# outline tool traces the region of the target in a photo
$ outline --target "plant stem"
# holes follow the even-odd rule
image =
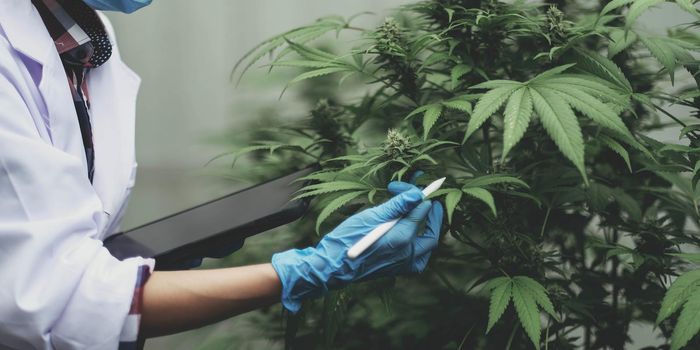
[[[470,328],[466,333],[463,338],[458,347],[457,350],[461,350],[468,337],[474,328],[476,324],[473,324]]]
[[[551,211],[551,206],[548,206],[546,213],[541,229],[540,233],[540,237],[543,237],[545,230]]]
[[[484,145],[486,151],[487,163],[490,169],[492,166],[492,152],[490,140],[490,135],[489,131],[490,123],[488,120],[487,122],[485,122],[482,128],[482,133],[484,141]]]
[[[506,346],[505,349],[506,350],[510,350],[512,343],[513,340],[517,330],[518,330],[519,325],[520,324],[516,322],[510,335]]]

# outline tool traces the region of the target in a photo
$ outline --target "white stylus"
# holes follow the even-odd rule
[[[376,226],[373,230],[358,241],[348,250],[347,254],[349,258],[354,259],[364,252],[368,248],[391,229],[401,219],[398,218],[391,221]],[[426,197],[433,193],[441,187],[446,178],[444,177],[431,183],[422,190],[423,196]]]

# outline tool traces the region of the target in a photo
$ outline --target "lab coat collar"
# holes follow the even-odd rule
[[[2,28],[9,42],[15,50],[37,62],[43,66],[46,62],[51,51],[54,47],[53,41],[50,36],[47,30],[44,30],[44,25],[37,11],[30,0],[2,0],[0,3],[0,23],[4,24]]]

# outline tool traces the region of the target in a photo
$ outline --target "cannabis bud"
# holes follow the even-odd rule
[[[413,146],[409,137],[405,136],[401,132],[394,129],[390,129],[387,134],[387,138],[384,144],[384,151],[385,155],[392,159],[398,158],[407,153]]]
[[[565,20],[564,13],[558,9],[556,5],[550,5],[548,10],[546,14],[546,21],[551,39],[556,42],[560,42],[566,39],[567,35],[566,34],[569,22]]]
[[[351,138],[347,135],[345,126],[342,122],[342,118],[344,110],[327,99],[320,99],[311,111],[310,125],[313,130],[323,139],[330,141],[323,145],[324,154],[335,156],[342,154],[346,146],[351,143]]]
[[[401,29],[399,25],[393,17],[387,17],[384,22],[376,31],[376,39],[378,51],[387,54],[393,54],[398,51],[400,51],[403,46],[403,41]]]

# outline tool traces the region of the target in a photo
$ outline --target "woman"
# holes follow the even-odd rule
[[[210,270],[153,272],[153,260],[140,258],[117,261],[102,245],[102,240],[117,231],[137,170],[134,155],[134,111],[139,78],[121,61],[109,22],[94,10],[113,10],[129,13],[148,4],[149,0],[1,0],[0,5],[0,282],[0,349],[136,349],[141,339],[192,329],[279,301],[291,312],[298,312],[302,300],[354,282],[382,276],[420,272],[425,268],[432,249],[437,245],[442,217],[442,206],[424,199],[419,189],[408,183],[391,183],[388,188],[395,196],[383,205],[355,214],[325,236],[317,246],[274,254],[269,264]],[[393,229],[357,259],[346,258],[347,248],[377,225],[397,217],[403,217]]]

